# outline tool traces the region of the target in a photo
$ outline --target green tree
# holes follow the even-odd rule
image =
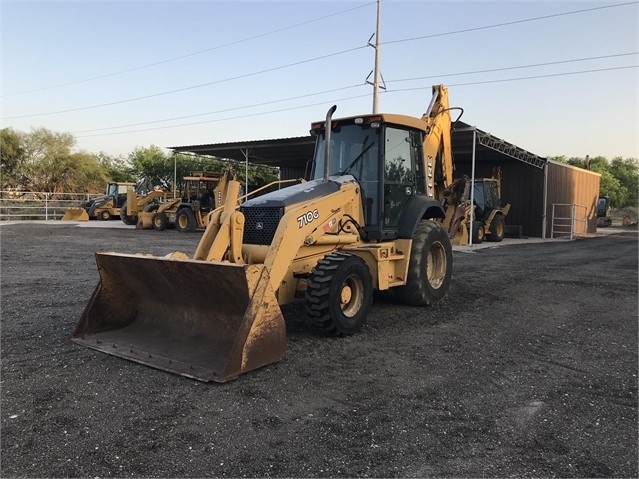
[[[103,192],[106,184],[109,180],[106,170],[93,154],[86,152],[78,152],[71,154],[68,158],[61,161],[61,168],[67,171],[66,176],[60,179],[59,186],[62,191],[73,192],[86,192],[90,193],[99,192]]]
[[[68,162],[72,148],[75,144],[75,138],[69,133],[56,133],[44,128],[37,128],[24,135],[22,144],[24,156],[24,160],[19,171],[26,188],[32,191],[45,191],[56,192],[61,191],[60,183],[68,174],[68,170],[60,167],[63,162]]]
[[[627,196],[627,190],[622,186],[617,178],[609,171],[602,171],[601,174],[599,196],[608,196],[610,199],[610,206],[616,208],[624,203]]]
[[[18,188],[20,187],[19,169],[24,160],[24,151],[22,146],[23,138],[23,134],[10,128],[4,128],[0,130],[0,188],[3,189],[11,187]]]
[[[173,180],[173,162],[169,157],[160,147],[153,145],[149,147],[138,147],[129,155],[128,159],[131,166],[133,175],[137,181],[144,181],[151,186],[159,186],[166,189],[170,188]]]
[[[610,172],[618,181],[621,187],[625,189],[626,193],[625,198],[619,204],[614,206],[620,207],[633,206],[639,206],[639,159],[631,158],[614,157],[610,164]]]
[[[101,151],[97,154],[94,155],[96,159],[101,165],[110,181],[121,182],[135,182],[136,180],[133,169],[128,160],[120,156],[116,157]]]

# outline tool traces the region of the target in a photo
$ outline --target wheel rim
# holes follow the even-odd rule
[[[156,215],[153,219],[153,221],[154,227],[159,228],[161,225],[161,221],[159,217],[157,216]]]
[[[483,241],[484,237],[484,228],[480,226],[477,231],[477,237],[481,240]]]
[[[340,307],[344,315],[348,317],[354,317],[361,308],[363,303],[364,293],[363,295],[364,287],[361,278],[355,275],[350,275],[343,283],[340,292]]]
[[[432,288],[437,289],[441,286],[444,280],[446,272],[446,253],[444,246],[441,242],[433,242],[427,256],[427,275],[428,281]]]
[[[184,229],[187,225],[187,221],[185,216],[184,215],[180,215],[178,219],[178,223],[180,227],[180,228]]]
[[[496,234],[500,237],[503,235],[504,231],[504,224],[500,222],[498,222],[496,230]]]

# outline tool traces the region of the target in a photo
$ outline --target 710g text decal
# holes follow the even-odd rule
[[[318,209],[314,209],[316,210],[310,211],[298,217],[297,218],[298,223],[300,228],[311,223],[313,221],[319,218],[319,213]]]

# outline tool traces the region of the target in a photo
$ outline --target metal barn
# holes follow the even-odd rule
[[[476,178],[491,177],[496,168],[501,169],[502,183],[502,203],[511,203],[511,208],[506,221],[509,235],[546,238],[570,235],[591,234],[596,232],[596,208],[599,190],[600,174],[545,159],[484,131],[458,120],[452,135],[452,147],[455,165],[455,177],[465,175]],[[289,138],[170,147],[173,152],[215,157],[279,167],[281,179],[305,178],[308,163],[313,157],[315,139],[311,136]]]

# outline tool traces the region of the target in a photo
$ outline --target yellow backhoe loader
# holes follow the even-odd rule
[[[120,215],[120,209],[127,199],[127,191],[135,189],[135,183],[125,182],[109,182],[107,186],[105,195],[92,198],[83,202],[80,207],[72,207],[67,210],[61,219],[65,221],[87,221],[91,219],[109,220]]]
[[[469,243],[469,235],[472,235],[472,244],[480,244],[484,241],[501,242],[505,234],[505,219],[510,210],[511,204],[501,205],[501,172],[498,167],[491,178],[475,178],[473,185],[473,190],[471,195],[471,179],[465,176],[456,180],[445,193],[445,205],[447,205],[447,211],[444,224],[448,231],[453,245],[465,245]],[[474,206],[471,219],[471,202]]]
[[[100,280],[72,336],[76,343],[124,358],[203,381],[227,382],[243,373],[282,360],[286,347],[286,328],[280,305],[291,303],[302,293],[312,325],[328,334],[351,335],[361,328],[371,307],[373,290],[391,290],[402,303],[418,306],[435,305],[446,296],[451,280],[453,264],[451,241],[443,223],[445,211],[439,198],[453,181],[450,136],[451,121],[446,88],[436,84],[428,111],[420,118],[391,114],[369,114],[333,120],[334,106],[328,112],[324,121],[313,123],[311,131],[317,138],[311,179],[240,203],[240,183],[230,180],[224,208],[213,211],[193,257],[177,251],[163,258],[140,254],[96,253]]]

